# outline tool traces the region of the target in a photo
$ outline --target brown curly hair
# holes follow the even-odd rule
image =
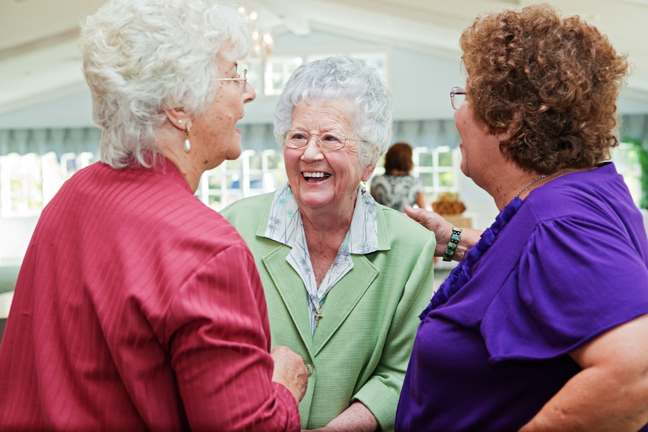
[[[385,172],[389,174],[394,171],[400,171],[408,173],[413,169],[414,165],[412,158],[413,152],[411,146],[404,142],[398,142],[390,147],[385,156]]]
[[[480,17],[461,35],[462,60],[467,72],[467,97],[477,117],[487,125],[492,134],[513,130],[513,136],[499,145],[502,151],[524,169],[547,175],[563,168],[591,168],[610,157],[610,148],[619,144],[615,135],[616,121],[616,100],[628,69],[627,56],[617,54],[606,36],[577,16],[561,19],[556,10],[547,5],[532,5],[519,10],[509,10]]]

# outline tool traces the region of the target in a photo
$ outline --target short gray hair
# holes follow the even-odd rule
[[[374,165],[386,151],[392,135],[392,119],[391,96],[385,83],[374,68],[367,65],[363,60],[346,56],[335,56],[301,65],[290,77],[276,107],[274,125],[275,138],[283,149],[283,133],[291,128],[293,109],[302,102],[317,100],[350,100],[357,111],[357,118],[352,119],[357,137],[365,142],[360,146],[359,161],[362,166]]]
[[[218,87],[218,57],[231,61],[246,57],[251,45],[250,32],[242,17],[235,8],[215,0],[110,0],[82,23],[79,44],[83,61],[83,71],[93,97],[93,120],[103,130],[99,151],[101,161],[115,168],[122,168],[132,161],[148,167],[145,151],[157,152],[155,137],[159,128],[166,118],[162,108],[181,108],[190,116],[200,115],[215,98]]]

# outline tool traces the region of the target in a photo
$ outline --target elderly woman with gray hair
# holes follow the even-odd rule
[[[284,154],[288,182],[273,193],[241,200],[221,212],[239,231],[251,249],[260,272],[266,294],[273,343],[286,345],[303,357],[309,371],[308,390],[300,405],[302,428],[310,429],[362,431],[393,430],[397,403],[418,322],[418,315],[432,295],[435,237],[430,232],[398,212],[377,204],[361,184],[369,179],[379,158],[386,150],[391,137],[391,102],[388,90],[376,71],[357,59],[339,56],[309,63],[298,68],[290,78],[276,108],[275,134]]]
[[[193,196],[203,172],[240,155],[240,132],[234,127],[256,94],[235,61],[245,56],[251,46],[249,31],[238,11],[213,0],[111,0],[82,24],[80,44],[86,78],[92,94],[94,120],[103,131],[99,150],[101,162],[82,170],[69,179],[42,213],[21,270],[0,351],[0,430],[166,430],[267,431],[300,430],[297,402],[304,396],[308,372],[301,358],[283,346],[270,352],[270,332],[263,288],[250,251],[231,225]]]

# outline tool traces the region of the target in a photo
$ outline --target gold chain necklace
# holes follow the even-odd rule
[[[327,297],[331,289],[330,283],[333,271],[338,258],[342,247],[344,243],[344,239],[338,250],[330,269],[329,270],[328,275],[327,286],[327,290],[321,302],[317,311],[313,310],[312,312],[316,320],[316,328],[318,327],[319,323],[323,316],[321,312]]]
[[[532,181],[521,189],[517,194],[516,197],[517,198],[526,190],[534,184],[547,176],[544,174]]]

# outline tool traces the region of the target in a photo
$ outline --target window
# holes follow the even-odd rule
[[[413,149],[413,157],[414,167],[410,174],[420,179],[422,184],[426,203],[434,202],[439,194],[445,192],[458,192],[459,186],[458,174],[461,158],[461,154],[459,149],[452,150],[448,147],[442,146],[434,149],[429,149],[425,147],[420,147]],[[385,167],[381,166],[376,168],[373,175],[381,175],[385,173]],[[379,161],[378,165],[384,165],[384,155],[383,161]]]
[[[264,95],[279,95],[283,90],[287,81],[292,73],[303,63],[303,58],[299,57],[288,57],[270,56],[267,61],[264,74]]]
[[[274,150],[265,150],[260,153],[250,150],[245,150],[237,160],[224,162],[218,167],[203,174],[196,195],[206,204],[217,211],[239,199],[273,191],[281,184],[286,181],[285,169],[282,155]]]
[[[82,153],[78,155],[69,153],[62,155],[59,160],[53,152],[41,156],[34,154],[20,155],[13,153],[8,155],[0,157],[0,217],[22,217],[38,215],[46,204],[51,200],[63,183],[78,170],[94,162],[94,155],[90,153]]]
[[[251,57],[240,63],[239,69],[248,68],[248,75],[250,84],[254,86],[258,94],[262,94],[268,96],[277,96],[282,92],[288,79],[292,73],[296,69],[304,63],[329,57],[336,54],[333,52],[328,53],[314,54],[306,54],[301,56],[271,55],[264,59],[256,58]],[[388,83],[388,53],[383,51],[367,52],[360,51],[356,52],[338,52],[337,54],[349,55],[363,59],[371,66],[377,69],[381,77]]]
[[[2,215],[4,217],[17,216],[29,216],[36,215],[41,211],[43,206],[42,177],[41,162],[39,157],[34,154],[29,154],[24,156],[20,156],[16,154],[11,154],[0,158],[1,180],[0,178],[1,188],[0,192]]]
[[[22,217],[39,215],[45,205],[53,198],[65,181],[77,171],[97,161],[97,157],[91,153],[72,154],[68,153],[58,158],[53,152],[41,156],[30,154],[22,156],[15,154],[0,157],[0,217]],[[224,162],[218,167],[203,174],[195,195],[216,211],[241,198],[274,191],[279,185],[286,181],[286,176],[282,154],[275,150],[265,150],[261,152],[246,149],[238,160]]]
[[[412,174],[419,177],[423,186],[423,190],[426,202],[433,202],[441,192],[458,192],[458,172],[461,156],[459,149],[452,150],[448,147],[442,146],[431,150],[424,147],[415,148],[413,152],[414,169]]]

